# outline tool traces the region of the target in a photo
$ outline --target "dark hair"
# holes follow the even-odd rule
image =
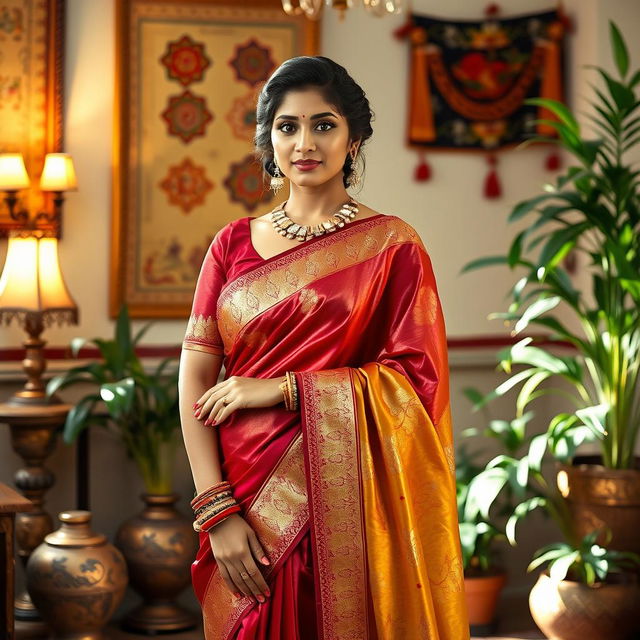
[[[255,151],[264,169],[270,176],[274,176],[274,152],[271,140],[271,131],[276,111],[282,103],[287,92],[309,88],[317,88],[327,102],[335,107],[340,114],[347,119],[350,140],[361,140],[358,152],[373,133],[371,122],[373,115],[364,92],[343,67],[325,56],[299,56],[287,60],[279,66],[266,83],[259,94],[256,113]],[[346,188],[353,169],[353,164],[348,153],[343,166],[343,183]]]

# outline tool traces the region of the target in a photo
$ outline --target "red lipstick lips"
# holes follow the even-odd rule
[[[293,163],[299,170],[307,171],[316,168],[320,163],[319,161],[307,160],[301,160]]]

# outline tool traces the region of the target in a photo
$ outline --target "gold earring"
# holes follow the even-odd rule
[[[357,150],[353,148],[350,152],[351,164],[351,174],[348,181],[349,187],[357,187],[360,183],[360,177],[356,171],[356,166]]]
[[[274,195],[283,187],[284,183],[284,178],[283,178],[279,168],[276,163],[274,158],[275,175],[271,178],[270,183],[270,187],[273,191]]]

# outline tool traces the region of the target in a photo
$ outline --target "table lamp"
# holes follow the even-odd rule
[[[17,210],[17,192],[28,187],[30,183],[21,154],[0,154],[0,191],[6,191],[4,199],[12,219],[21,224],[20,228],[10,233],[5,264],[0,279],[0,324],[9,324],[15,319],[25,330],[29,337],[23,344],[26,350],[23,367],[28,379],[24,388],[13,395],[8,403],[47,404],[42,374],[47,369],[42,347],[47,343],[40,338],[45,327],[55,324],[78,324],[78,310],[65,284],[58,261],[58,240],[37,228],[37,221],[44,219],[49,222],[56,222],[60,216],[64,191],[75,190],[77,186],[74,167],[70,156],[66,154],[47,154],[40,184],[41,190],[54,193],[54,213],[40,212],[32,216],[27,210]]]

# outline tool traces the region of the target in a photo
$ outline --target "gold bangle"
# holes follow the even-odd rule
[[[298,398],[297,385],[295,375],[293,371],[288,371],[287,374],[288,385],[290,397],[290,404],[291,410],[298,410]]]
[[[279,389],[281,390],[283,394],[283,398],[286,410],[287,409],[289,409],[289,403],[288,384],[288,380],[286,376],[283,380],[279,385]]]

